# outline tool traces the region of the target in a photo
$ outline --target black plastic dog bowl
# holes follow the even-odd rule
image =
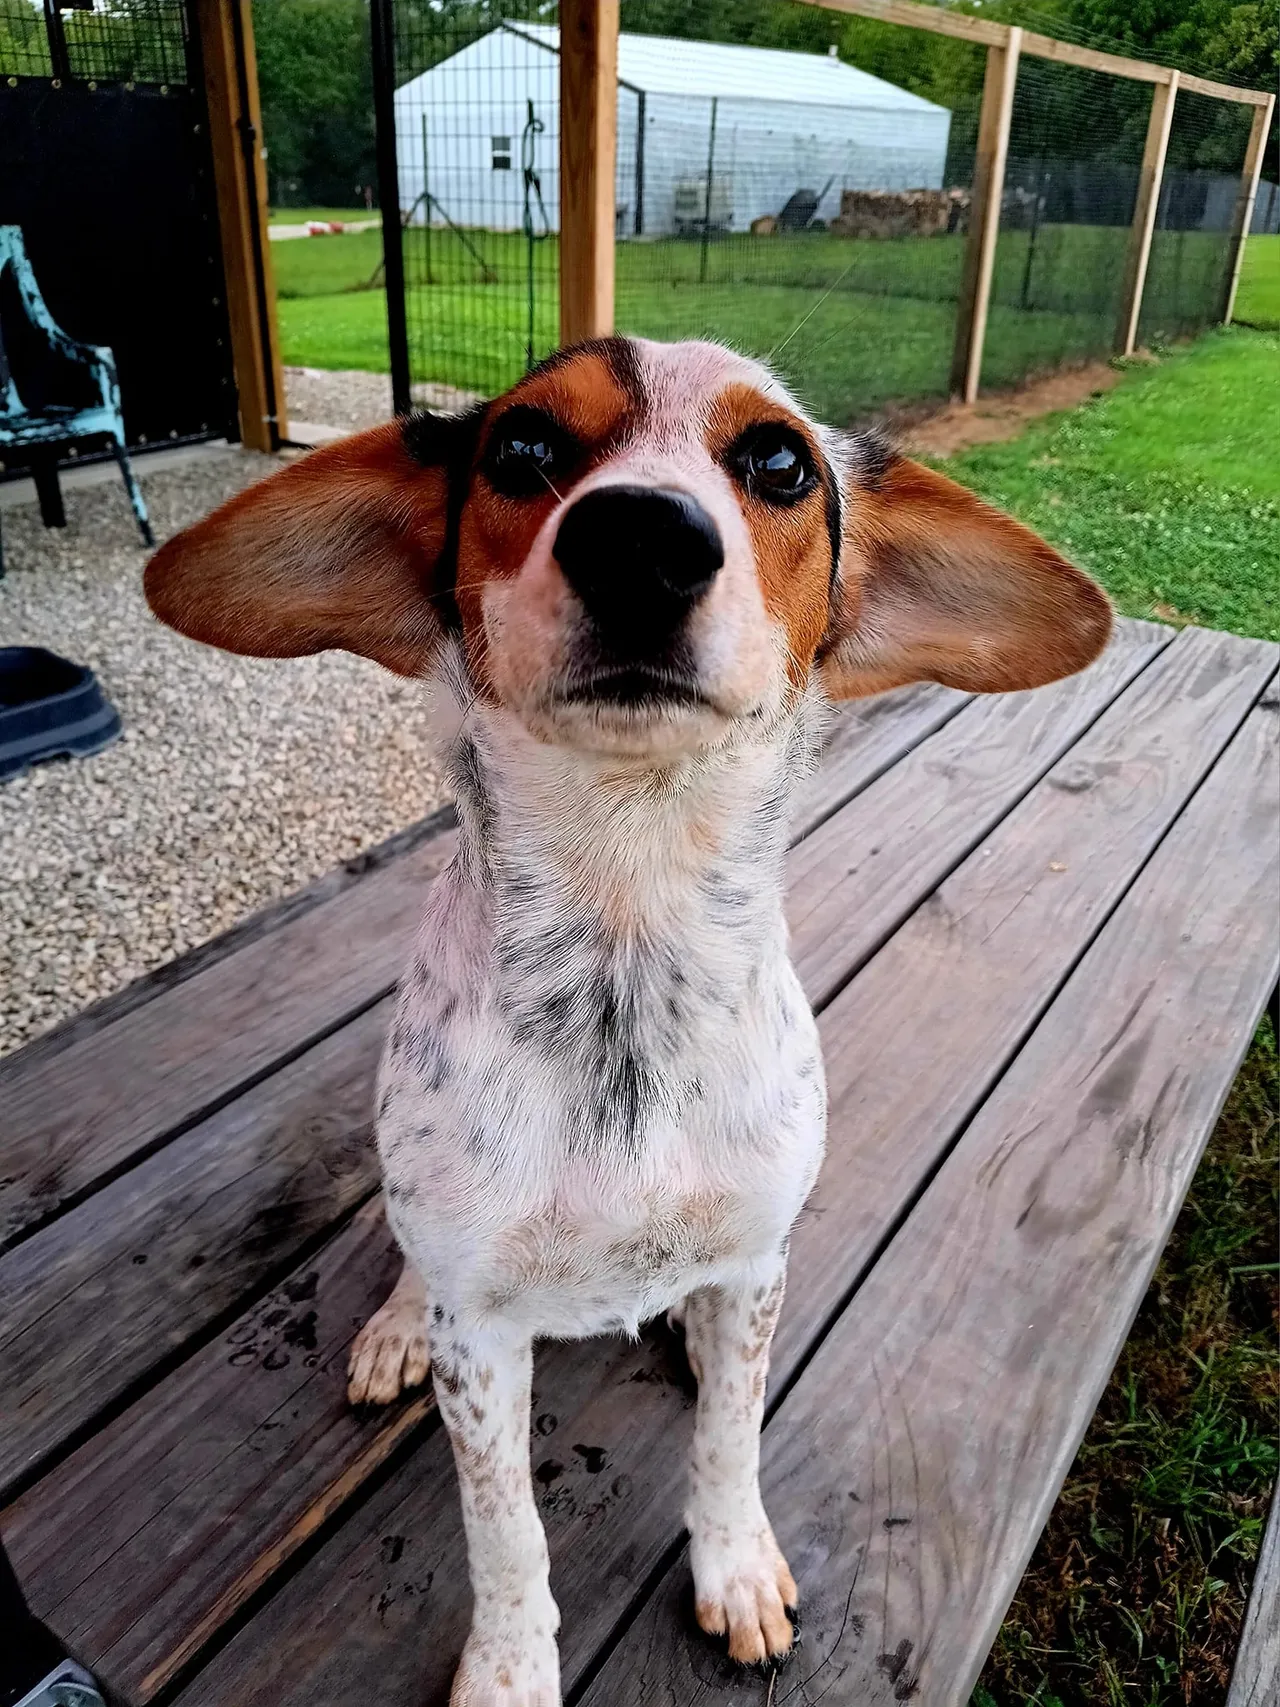
[[[40,647],[0,647],[0,783],[23,773],[30,765],[58,755],[87,756],[107,747],[121,732],[121,718],[105,696],[93,672]]]

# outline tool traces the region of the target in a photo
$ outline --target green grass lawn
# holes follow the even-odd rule
[[[1234,314],[1238,322],[1257,327],[1280,328],[1280,235],[1250,236],[1245,248]]]
[[[854,242],[817,232],[760,240],[736,235],[702,246],[696,241],[620,242],[617,251],[617,324],[622,331],[662,338],[710,336],[773,362],[817,415],[839,426],[891,403],[946,395],[964,242],[961,236]],[[523,369],[528,341],[527,246],[520,234],[416,228],[406,231],[405,256],[414,376],[491,396],[511,385]],[[1111,347],[1127,232],[1123,227],[1045,227],[1036,233],[1005,232],[998,246],[983,379],[988,387],[1015,383],[1031,374],[1104,353]],[[384,370],[388,367],[379,232],[274,245],[284,359],[291,364]],[[1162,235],[1152,266],[1148,329],[1176,331],[1195,321],[1221,272],[1223,243],[1196,232]],[[534,245],[534,354],[541,357],[556,345],[558,315],[558,242],[554,237]]]
[[[951,461],[947,471],[1017,515],[1097,576],[1126,614],[1190,621],[1272,639],[1280,638],[1280,335],[1226,327],[1166,353],[1156,365],[1133,365],[1118,388],[1068,414],[1047,418],[1010,443],[976,448]]]
[[[819,234],[762,242],[733,238],[709,246],[705,281],[697,242],[629,243],[618,248],[617,319],[619,329],[654,338],[712,337],[773,361],[818,415],[839,425],[896,400],[946,395],[962,245],[958,237],[858,244]],[[406,243],[407,300],[415,379],[441,381],[489,395],[507,388],[522,371],[529,330],[523,241],[511,234],[468,232],[479,260],[450,232],[410,230]],[[990,318],[985,383],[996,386],[1106,349],[1112,331],[1115,268],[1105,263],[1117,234],[1105,231],[1093,245],[1076,244],[1078,287],[1064,294],[1056,260],[1060,234],[1043,232],[1028,275],[1026,234],[1011,234],[998,257],[997,288]],[[289,364],[387,370],[384,297],[377,287],[381,237],[375,232],[274,246],[283,355]],[[547,354],[557,338],[557,253],[554,239],[535,249],[534,354]],[[1025,278],[1030,302],[1046,304],[1025,312],[1018,306]]]

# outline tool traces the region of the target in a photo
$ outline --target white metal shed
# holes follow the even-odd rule
[[[830,56],[624,33],[619,39],[617,216],[620,235],[659,235],[700,224],[709,210],[713,228],[743,230],[760,214],[777,214],[795,191],[823,192],[817,217],[834,217],[841,189],[939,188],[943,185],[951,112]],[[520,229],[527,199],[521,161],[529,159],[539,177],[548,223],[555,230],[558,218],[559,30],[552,26],[506,22],[400,87],[395,97],[401,203],[417,223],[451,221],[460,227]],[[537,227],[542,215],[533,196],[530,211]]]

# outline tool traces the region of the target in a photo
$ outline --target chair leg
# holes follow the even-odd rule
[[[39,501],[42,521],[46,528],[62,528],[66,526],[66,516],[60,486],[56,457],[43,456],[32,463],[32,474]]]
[[[113,444],[113,449],[144,543],[149,547],[154,547],[155,541],[144,499],[133,472],[130,460],[122,442],[115,440]]]

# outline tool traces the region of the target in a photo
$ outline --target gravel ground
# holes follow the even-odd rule
[[[123,739],[96,757],[47,763],[0,787],[0,1055],[428,813],[441,801],[421,691],[361,659],[337,653],[287,662],[234,658],[193,644],[155,624],[142,601],[140,578],[145,556],[118,482],[67,494],[68,527],[45,531],[34,506],[8,509],[4,518],[7,577],[0,581],[0,644],[42,644],[94,667],[125,722]],[[139,467],[158,539],[164,539],[272,468],[269,459],[230,449],[149,476]],[[378,376],[333,375],[323,420],[352,427],[377,418]]]
[[[309,368],[285,368],[285,379],[289,416],[299,421],[355,431],[384,422],[392,415],[390,376],[358,371],[332,371]],[[413,400],[423,407],[448,412],[462,412],[479,399],[479,395],[442,384],[421,382],[412,387]]]

